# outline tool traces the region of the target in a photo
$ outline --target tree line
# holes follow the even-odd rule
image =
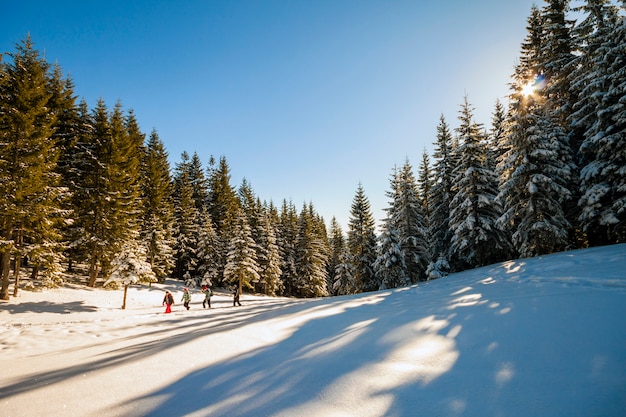
[[[589,0],[572,10],[568,0],[548,0],[543,7],[532,6],[526,33],[511,79],[507,106],[496,101],[489,129],[474,120],[474,109],[466,96],[458,112],[458,127],[452,128],[442,114],[436,129],[433,156],[424,152],[416,174],[409,160],[391,170],[387,212],[378,231],[364,188],[359,183],[351,206],[348,230],[344,232],[334,217],[327,226],[310,201],[299,208],[285,199],[278,205],[260,199],[246,179],[237,187],[232,187],[227,159],[210,157],[205,166],[197,154],[184,153],[173,169],[156,129],[146,136],[140,129],[134,113],[117,103],[111,108],[101,99],[92,110],[84,100],[77,101],[72,80],[44,59],[27,36],[0,63],[0,241],[1,299],[8,299],[11,280],[17,296],[21,267],[28,264],[32,279],[52,287],[62,281],[64,272],[85,264],[91,288],[101,279],[111,281],[133,272],[145,281],[163,281],[168,275],[186,280],[189,285],[237,286],[252,288],[267,294],[306,297],[349,294],[403,286],[515,257],[530,257],[564,250],[626,241],[626,36],[625,7],[608,0]],[[577,22],[569,18],[571,11],[581,18]]]

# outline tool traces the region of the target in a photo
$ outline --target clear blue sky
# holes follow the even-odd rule
[[[283,199],[292,200],[298,209],[310,201],[328,223],[334,215],[347,232],[350,207],[359,183],[363,185],[377,221],[383,220],[391,172],[408,158],[417,173],[424,148],[431,154],[440,115],[444,115],[452,129],[457,126],[458,111],[465,95],[476,109],[476,120],[489,128],[495,100],[505,98],[533,3],[543,7],[544,1],[518,0],[450,0],[446,1],[398,0],[231,0],[45,1],[3,0],[1,8],[0,52],[15,50],[15,44],[29,33],[36,47],[74,79],[76,93],[93,108],[101,96],[111,109],[119,99],[126,110],[133,108],[143,131],[148,135],[154,127],[167,148],[173,168],[183,151],[197,152],[205,167],[211,155],[226,157],[232,172],[231,184],[238,188],[244,176],[260,198],[280,205]]]

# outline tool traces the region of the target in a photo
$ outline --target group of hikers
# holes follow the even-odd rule
[[[203,308],[211,308],[211,297],[213,296],[213,292],[210,287],[206,285],[202,287],[202,292],[204,295],[203,304],[202,302]],[[174,297],[172,293],[166,289],[164,298],[162,303],[166,308],[164,313],[171,313],[172,311],[171,307],[174,305]],[[183,293],[181,301],[184,307],[188,310],[190,309],[191,295],[188,287],[184,287]],[[239,287],[235,286],[233,293],[233,306],[241,306],[240,299]]]

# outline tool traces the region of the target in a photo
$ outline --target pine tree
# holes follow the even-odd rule
[[[28,37],[16,46],[17,52],[8,55],[13,58],[12,63],[2,64],[0,70],[0,141],[3,145],[0,149],[0,192],[3,197],[0,203],[0,264],[2,276],[0,298],[9,299],[10,261],[13,256],[15,282],[13,296],[17,296],[19,283],[19,269],[22,257],[27,255],[34,249],[28,244],[35,243],[40,249],[46,242],[55,241],[56,234],[50,222],[60,216],[59,195],[59,177],[55,171],[58,155],[53,130],[57,115],[49,109],[54,104],[49,86],[51,81],[48,64],[41,58]]]
[[[198,219],[198,212],[193,199],[193,187],[189,175],[189,165],[183,153],[181,162],[176,167],[175,183],[176,187],[174,196],[175,206],[176,228],[175,235],[176,243],[174,247],[176,267],[175,266],[176,277],[182,279],[185,275],[194,273],[198,263],[197,255]]]
[[[235,219],[239,210],[241,209],[241,204],[234,189],[230,183],[230,168],[225,157],[221,157],[217,166],[213,168],[213,160],[210,164],[211,167],[209,177],[209,193],[208,210],[220,242],[222,246],[218,248],[218,262],[220,266],[220,274],[219,281],[220,283],[224,280],[223,272],[225,265],[228,248],[226,246],[235,230]]]
[[[258,255],[258,260],[260,271],[260,282],[263,287],[265,294],[273,296],[278,295],[283,293],[284,289],[281,279],[282,270],[281,269],[281,260],[280,249],[277,242],[277,235],[270,211],[265,209],[258,220],[259,234],[259,242],[257,246],[261,249]]]
[[[346,239],[340,224],[338,222],[335,217],[333,217],[330,224],[329,238],[330,254],[328,262],[328,277],[327,286],[331,295],[338,295],[334,290],[334,284],[336,280],[337,268],[339,264],[343,262],[342,259],[347,249]]]
[[[425,230],[425,237],[427,244],[431,241],[429,232],[430,230],[430,221],[433,209],[431,199],[433,183],[433,177],[430,165],[430,157],[425,149],[422,154],[422,161],[419,168],[418,180],[417,183],[418,197],[421,207]]]
[[[429,221],[429,232],[431,252],[431,256],[433,260],[443,259],[447,262],[452,234],[449,224],[450,214],[450,205],[452,198],[452,189],[454,161],[453,160],[453,139],[447,123],[442,114],[437,130],[437,139],[433,156],[434,160],[433,169],[433,183],[431,191],[430,202],[432,209]]]
[[[200,285],[213,286],[216,284],[220,276],[220,266],[218,262],[218,255],[217,251],[220,246],[219,239],[207,210],[202,210],[199,214],[199,219],[196,223],[198,224],[197,255],[198,262],[197,269],[198,279]]]
[[[418,185],[413,174],[411,165],[407,159],[401,169],[396,171],[391,181],[391,190],[387,193],[391,200],[387,213],[388,217],[385,222],[385,228],[388,234],[393,232],[397,234],[399,240],[409,282],[414,283],[426,279],[425,272],[430,260],[428,249],[428,231],[422,209],[423,203],[419,196]]]
[[[260,279],[259,268],[256,257],[255,243],[251,235],[251,230],[243,212],[240,208],[236,214],[232,237],[229,239],[228,250],[224,272],[224,278],[226,282],[238,287],[241,294],[243,287],[253,289],[252,282]]]
[[[451,251],[453,255],[453,260],[459,262],[461,268],[482,266],[505,259],[508,255],[509,246],[503,234],[496,225],[496,221],[501,214],[501,209],[495,199],[497,191],[497,179],[486,160],[488,153],[486,148],[481,125],[473,121],[473,110],[466,97],[459,115],[460,125],[457,129],[460,141],[460,161],[454,172],[454,195],[451,205],[450,227],[453,233],[451,244]]]
[[[89,275],[88,286],[94,287],[101,269],[109,260],[108,256],[112,248],[115,253],[117,248],[113,248],[114,241],[110,227],[113,202],[109,193],[110,184],[109,167],[111,163],[112,143],[112,134],[108,111],[105,102],[101,98],[88,120],[84,119],[86,129],[79,139],[76,158],[73,162],[73,167],[76,171],[77,178],[75,192],[74,190],[77,229],[75,235],[77,239],[71,245],[80,249],[77,251],[83,254],[89,265]]]
[[[298,278],[297,265],[297,252],[296,247],[298,227],[298,217],[296,209],[292,202],[283,201],[280,216],[280,221],[278,227],[278,243],[281,254],[281,262],[280,266],[282,271],[281,278],[284,287],[285,295],[290,296],[295,295],[295,284]]]
[[[194,152],[188,165],[189,178],[192,188],[192,196],[196,209],[199,211],[203,210],[208,204],[208,181],[203,170],[202,163],[196,152]]]
[[[374,265],[377,277],[381,282],[379,289],[381,290],[400,287],[410,285],[410,281],[400,238],[396,229],[388,222],[383,228],[381,235],[379,236],[378,255]]]
[[[563,162],[559,156],[560,144],[567,142],[566,132],[546,114],[539,95],[524,97],[519,92],[512,95],[512,114],[505,147],[509,150],[503,156],[501,165],[503,174],[501,191],[498,198],[503,202],[505,211],[499,221],[502,226],[511,232],[514,246],[518,253],[523,257],[529,257],[566,249],[570,227],[562,207],[564,201],[571,197],[566,186],[571,175],[571,165]]]
[[[172,183],[167,153],[163,144],[156,131],[154,129],[148,139],[142,167],[143,171],[142,192],[143,210],[142,239],[147,248],[146,255],[154,273],[159,281],[163,281],[166,276],[171,272],[174,265],[173,250],[174,242],[174,211]]]
[[[336,295],[342,295],[357,294],[359,290],[357,282],[355,281],[352,263],[350,259],[351,257],[347,249],[340,257],[339,261],[335,268],[333,291]]]
[[[126,309],[127,291],[129,286],[141,282],[148,283],[156,281],[156,277],[150,265],[146,260],[145,248],[141,246],[137,240],[132,240],[126,243],[121,250],[113,259],[111,263],[111,272],[109,278],[105,281],[104,286],[106,286],[114,283],[122,285],[124,289],[123,302],[121,308]]]
[[[362,185],[359,183],[356,194],[353,200],[350,213],[348,236],[348,248],[350,256],[351,270],[359,292],[375,291],[379,288],[380,283],[375,274],[374,269],[374,265],[377,255],[377,241],[375,233],[375,221],[372,214],[370,203],[366,196]]]
[[[297,293],[303,297],[316,297],[329,295],[326,285],[326,266],[327,258],[325,244],[317,228],[314,210],[311,205],[307,206],[305,204],[299,216],[298,227],[298,232],[296,244],[297,263],[296,269],[298,278],[296,282]]]
[[[587,16],[575,30],[581,40],[581,52],[578,56],[576,70],[573,74],[572,88],[579,93],[579,100],[574,106],[576,111],[571,117],[573,126],[582,131],[583,140],[580,149],[582,167],[580,175],[581,181],[580,214],[579,219],[586,234],[590,245],[600,245],[626,241],[626,173],[623,167],[626,166],[626,105],[623,100],[626,83],[626,71],[623,64],[626,56],[624,17],[619,18],[617,8],[601,0],[590,1],[578,11],[586,12]]]

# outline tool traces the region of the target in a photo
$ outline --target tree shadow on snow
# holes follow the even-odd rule
[[[375,302],[352,302],[349,298],[332,301],[336,308],[348,303],[340,314],[313,316],[286,339],[193,372],[166,387],[151,394],[119,405],[124,408],[131,404],[145,416],[190,415],[198,416],[345,415],[413,416],[418,415],[466,416],[591,415],[622,415],[626,402],[619,383],[623,357],[609,358],[620,365],[615,369],[605,365],[605,377],[592,376],[591,368],[601,352],[619,352],[625,331],[619,332],[589,357],[563,346],[560,339],[576,340],[577,326],[565,326],[559,315],[559,305],[539,294],[516,293],[504,296],[497,291],[490,296],[490,285],[498,282],[489,277],[490,270],[479,271],[473,285],[461,288],[452,284],[439,287],[435,291],[449,291],[435,303],[429,303],[428,293],[417,287],[374,293]],[[567,318],[589,329],[590,337],[604,337],[612,324],[596,325],[583,310],[579,316]],[[317,307],[306,304],[296,307],[302,315]],[[288,306],[286,314],[297,314]],[[572,382],[571,374],[581,376]],[[617,378],[618,384],[605,384]]]

